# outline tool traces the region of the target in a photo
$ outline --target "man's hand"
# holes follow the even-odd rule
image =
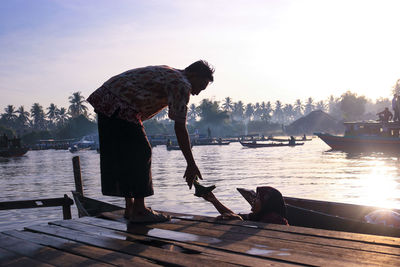
[[[197,176],[199,179],[203,179],[201,174],[198,168],[195,164],[191,164],[187,166],[185,173],[183,177],[184,178],[185,178],[190,190],[192,188],[193,182]]]

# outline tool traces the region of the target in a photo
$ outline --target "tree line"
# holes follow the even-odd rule
[[[322,110],[338,120],[376,119],[375,114],[385,107],[391,107],[391,101],[387,98],[380,98],[374,101],[348,91],[338,97],[330,96],[325,100],[315,101],[311,96],[304,102],[298,98],[294,103],[284,103],[279,100],[274,102],[268,101],[253,103],[245,103],[241,100],[234,102],[231,97],[227,97],[222,101],[203,99],[198,105],[194,104],[189,105],[187,117],[189,131],[203,130],[211,126],[220,134],[225,135],[244,134],[250,128],[258,129],[264,131],[280,129],[281,125],[288,125],[292,122],[316,110]],[[23,106],[16,108],[11,104],[6,107],[0,118],[0,128],[9,130],[16,135],[21,136],[37,132],[47,132],[46,136],[50,136],[64,128],[72,121],[79,117],[85,117],[88,123],[95,123],[96,117],[89,113],[87,103],[81,92],[74,92],[69,98],[69,108],[59,107],[52,103],[46,108],[38,103],[34,103],[28,112]],[[167,117],[167,109],[164,109],[151,120],[144,123],[152,134],[172,134],[173,130]],[[397,82],[394,91],[398,92],[399,87]],[[63,136],[71,136],[75,134],[71,133]]]

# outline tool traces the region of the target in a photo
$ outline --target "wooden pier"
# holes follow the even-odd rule
[[[84,266],[88,265],[101,266],[226,266],[291,266],[295,265],[314,266],[358,266],[362,265],[393,266],[400,266],[400,238],[349,233],[291,226],[286,226],[244,221],[217,221],[213,218],[209,217],[172,213],[172,220],[164,223],[148,224],[132,224],[122,218],[122,211],[102,213],[100,218],[86,216],[78,219],[54,221],[47,224],[34,225],[21,230],[13,230],[0,233],[0,266]]]

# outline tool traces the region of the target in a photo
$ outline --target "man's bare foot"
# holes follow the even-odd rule
[[[162,222],[170,220],[170,216],[169,215],[165,215],[154,211],[150,208],[145,208],[145,209],[133,211],[132,212],[129,218],[130,222],[135,223],[147,223],[158,222]]]

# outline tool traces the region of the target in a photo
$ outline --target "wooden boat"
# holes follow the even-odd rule
[[[287,139],[281,138],[268,137],[269,142],[270,141],[285,142],[290,141],[290,138],[285,138]],[[305,138],[307,139],[301,138],[300,139],[298,138],[294,139],[297,141],[310,141],[313,139],[309,138]]]
[[[180,149],[179,145],[166,145],[166,149],[169,150],[180,150]]]
[[[400,152],[400,139],[399,134],[400,128],[400,124],[396,122],[390,122],[386,123],[374,121],[368,121],[364,122],[345,122],[344,124],[346,128],[345,132],[343,136],[333,135],[325,133],[314,133],[334,150],[339,150],[348,152],[359,151],[392,152]]]
[[[304,143],[270,143],[266,143],[248,142],[242,142],[242,141],[240,142],[242,146],[251,148],[266,147],[278,147],[291,146],[295,146],[304,145]]]
[[[28,152],[26,151],[30,150],[26,147],[1,147],[0,150],[0,157],[17,157],[22,156]]]
[[[230,141],[212,141],[210,142],[194,142],[193,145],[196,146],[202,146],[219,145],[229,145],[230,143]]]

